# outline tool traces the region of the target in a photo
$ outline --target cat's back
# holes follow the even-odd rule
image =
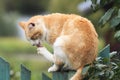
[[[80,16],[73,14],[66,14],[58,13],[54,13],[52,14],[45,15],[43,16],[45,21],[45,22],[53,24],[57,22],[59,25],[61,22],[64,23],[69,19],[74,19],[76,17],[80,17]]]
[[[87,19],[78,15],[72,14],[66,14],[56,13],[52,13],[54,14],[49,14],[44,16],[45,20],[49,27],[50,26],[51,27],[53,25],[61,25],[61,27],[65,27],[62,29],[67,29],[67,31],[71,28],[77,29],[76,28],[81,31],[82,30],[86,32],[87,32],[89,28],[89,31],[91,31],[97,36],[98,36],[94,28],[94,27],[91,22]],[[73,27],[70,27],[71,26]],[[70,33],[71,35],[71,32]]]

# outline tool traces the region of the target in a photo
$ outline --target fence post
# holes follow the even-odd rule
[[[69,80],[75,73],[75,71],[70,71],[66,72],[53,72],[53,80]]]
[[[31,80],[31,71],[26,68],[25,66],[21,65],[21,80]]]
[[[4,60],[4,59],[0,57],[0,80],[10,80],[10,67],[9,63]]]
[[[42,80],[51,80],[46,74],[42,73]]]
[[[66,71],[62,72],[53,72],[52,75],[53,73],[53,78],[51,79],[46,75],[43,73],[42,74],[42,80],[70,80],[70,79],[75,73],[75,71],[71,71],[65,72]],[[10,67],[9,63],[4,60],[4,59],[0,57],[0,80],[10,80]],[[21,80],[31,80],[31,71],[26,68],[25,66],[21,65]],[[98,56],[105,58],[109,59],[108,60],[109,63],[110,59],[109,57],[111,56],[109,56],[110,50],[110,45],[108,45],[104,48],[102,49],[104,50],[101,50]]]
[[[98,56],[106,59],[107,60],[106,63],[109,63],[110,61],[110,44],[109,44],[103,48],[98,55]]]

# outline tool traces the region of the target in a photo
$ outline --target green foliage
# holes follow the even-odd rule
[[[110,9],[100,18],[99,23],[102,27],[106,22],[107,24],[107,22],[111,17],[115,9],[113,8],[114,9]]]
[[[94,61],[92,65],[86,65],[83,70],[82,73],[84,76],[84,80],[117,80],[120,78],[118,76],[120,72],[120,59],[117,58],[116,55],[117,57],[117,52],[115,52],[115,51],[110,53],[110,45],[107,45],[106,47],[101,50],[98,56],[95,61]]]
[[[91,5],[93,10],[97,11],[104,8],[109,5],[110,6],[109,9],[108,8],[104,15],[100,18],[99,22],[99,26],[103,26],[102,27],[106,24],[109,23],[111,28],[112,28],[116,31],[115,35],[115,39],[116,37],[120,42],[120,34],[118,34],[120,30],[120,0],[100,0],[100,2],[98,3],[99,0],[90,0],[92,1],[92,5]]]
[[[116,52],[112,52],[111,54],[110,52],[110,57],[109,57],[111,61],[110,62],[106,64],[105,58],[101,57],[97,57],[93,64],[91,65],[93,66],[88,65],[84,68],[88,68],[84,71],[84,75],[86,72],[86,75],[84,76],[84,80],[119,80],[118,74],[119,75],[118,73],[120,73],[120,60],[119,59],[115,60],[113,59],[117,59],[113,56],[116,55]]]
[[[115,27],[120,24],[120,16],[117,16],[113,18],[112,19],[110,23],[111,27]]]
[[[114,36],[116,38],[120,41],[120,30],[116,32]]]

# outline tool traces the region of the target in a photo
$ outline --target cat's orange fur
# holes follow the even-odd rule
[[[84,65],[92,63],[93,61],[96,57],[98,49],[98,36],[91,22],[85,18],[82,17],[77,15],[71,14],[65,14],[55,13],[53,14],[41,16],[35,16],[31,18],[28,22],[20,22],[20,25],[25,31],[27,39],[31,40],[34,42],[36,40],[40,40],[36,42],[36,45],[42,43],[42,41],[45,41],[54,46],[54,55],[49,55],[55,57],[53,58],[51,57],[55,66],[50,69],[50,71],[55,71],[62,66],[66,65],[65,68],[69,67],[69,69],[76,70],[77,70],[76,74],[70,79],[73,80],[80,80],[82,79],[80,75],[81,75],[81,72],[84,66]],[[41,51],[41,53],[45,51],[41,48],[40,47],[38,51],[42,50]],[[29,28],[29,27],[31,23],[36,25],[32,25],[33,28]],[[43,54],[44,55],[48,57],[47,55]],[[68,59],[63,59],[66,58]],[[66,60],[68,61],[63,61]],[[47,51],[46,53],[48,53]],[[46,29],[43,29],[44,28]]]

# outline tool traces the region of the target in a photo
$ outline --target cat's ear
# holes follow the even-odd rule
[[[22,22],[24,21],[20,22],[19,21],[20,28],[21,26],[24,30],[25,28],[25,26],[26,22]]]

